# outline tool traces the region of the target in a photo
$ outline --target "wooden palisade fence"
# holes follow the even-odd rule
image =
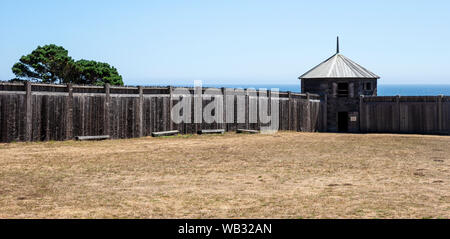
[[[360,97],[360,126],[361,132],[376,133],[410,133],[433,134],[450,134],[450,96],[441,96],[372,96]]]
[[[131,87],[103,86],[56,85],[32,83],[0,83],[0,142],[25,141],[70,140],[77,136],[85,136],[108,135],[112,138],[128,138],[148,136],[153,132],[172,130],[178,130],[182,133],[187,134],[195,133],[202,129],[224,129],[228,131],[234,131],[239,128],[248,129],[259,129],[262,125],[258,118],[256,123],[251,121],[248,112],[253,96],[245,95],[245,123],[205,123],[186,123],[174,124],[171,119],[171,108],[180,100],[172,97],[174,87]],[[296,94],[288,92],[279,92],[279,130],[305,131],[309,132],[321,130],[323,123],[319,96],[310,94]],[[212,101],[211,97],[204,97],[203,102],[203,107]],[[224,88],[217,90],[219,94],[227,94],[228,90]],[[224,117],[232,113],[224,110]],[[232,101],[237,107],[237,100]],[[188,89],[193,92],[193,88]],[[236,117],[236,112],[232,114]]]

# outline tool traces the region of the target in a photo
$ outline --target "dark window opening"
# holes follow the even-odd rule
[[[365,82],[364,85],[364,90],[368,91],[372,90],[372,83],[370,82]]]
[[[348,117],[348,112],[338,112],[338,130],[340,132],[348,132],[348,121],[349,115]]]
[[[337,91],[338,97],[348,97],[349,93],[349,90],[348,83],[338,83],[338,93]]]

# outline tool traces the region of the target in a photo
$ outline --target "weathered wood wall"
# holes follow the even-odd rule
[[[450,96],[370,96],[370,97],[360,97],[360,126],[361,132],[399,133],[445,134],[450,134]]]
[[[259,129],[263,125],[257,116],[257,123],[251,123],[249,113],[249,104],[256,104],[258,111],[260,106],[255,96],[245,95],[245,123],[237,123],[237,99],[234,100],[234,123],[184,123],[176,124],[171,121],[171,108],[180,100],[172,97],[173,87],[115,87],[107,85],[103,87],[93,86],[57,85],[26,83],[0,83],[0,142],[28,141],[67,140],[80,136],[109,135],[113,138],[127,138],[149,136],[153,132],[172,130],[178,130],[183,133],[190,134],[202,129],[225,129],[232,132],[238,128],[249,129]],[[319,95],[301,94],[295,94],[288,92],[279,92],[279,130],[314,131],[320,130],[323,124]],[[204,107],[214,99],[202,96]],[[194,108],[190,111],[194,120]],[[224,115],[231,113],[225,110]],[[218,90],[224,93],[224,88]],[[191,100],[193,107],[195,100]]]

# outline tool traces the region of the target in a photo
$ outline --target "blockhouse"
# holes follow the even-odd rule
[[[326,116],[326,126],[325,131],[334,132],[360,132],[360,118],[359,113],[360,95],[369,96],[377,96],[377,81],[380,77],[341,54],[339,50],[339,38],[337,38],[337,49],[335,54],[299,77],[301,81],[301,89],[302,93],[312,93],[319,94],[326,107],[325,118]]]

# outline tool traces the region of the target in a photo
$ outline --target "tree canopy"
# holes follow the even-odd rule
[[[80,83],[86,84],[97,85],[103,85],[107,83],[114,85],[123,85],[122,77],[118,73],[117,69],[113,67],[106,63],[99,62],[86,60],[78,60],[76,64],[80,73],[79,78]]]
[[[123,85],[122,77],[118,72],[116,68],[105,63],[87,60],[83,60],[75,61],[68,55],[68,51],[62,47],[51,44],[50,45],[40,46],[29,54],[20,58],[19,62],[15,63],[12,70],[16,77],[13,81],[21,80],[22,81],[27,80],[36,82],[51,83],[73,83],[78,84],[101,85],[108,83],[112,85]]]
[[[21,57],[18,63],[14,64],[12,68],[13,73],[21,80],[25,80],[38,81],[46,83],[67,83],[63,81],[71,81],[70,77],[74,62],[71,57],[68,56],[68,51],[61,47],[51,44],[53,45],[39,46],[31,54]]]

